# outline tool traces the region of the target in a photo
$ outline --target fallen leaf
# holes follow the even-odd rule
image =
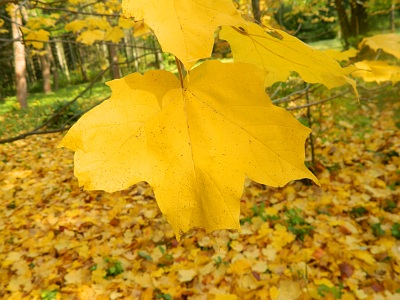
[[[190,269],[186,270],[179,270],[178,273],[178,280],[181,282],[187,282],[192,281],[197,274],[197,270],[193,269]]]

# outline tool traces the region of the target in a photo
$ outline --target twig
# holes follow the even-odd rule
[[[288,111],[300,109],[309,107],[320,104],[326,102],[327,102],[334,99],[344,95],[350,92],[350,89],[347,89],[343,92],[330,97],[323,99],[319,101],[308,103],[304,105],[293,107],[286,108]]]

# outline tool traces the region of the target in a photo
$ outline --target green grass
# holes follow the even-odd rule
[[[315,42],[313,42],[307,44],[315,49],[322,51],[329,49],[331,49],[342,50],[343,48],[341,41],[338,39],[332,39],[328,40],[324,40]]]
[[[59,108],[65,103],[69,102],[83,92],[89,84],[87,83],[62,88],[57,91],[46,95],[42,93],[32,93],[28,95],[28,102],[29,108],[26,110],[21,110],[15,96],[5,98],[3,102],[0,102],[0,139],[11,137],[23,132],[31,130],[40,125],[47,119]],[[109,88],[102,82],[98,82],[93,85],[91,89],[86,92],[70,109],[63,117],[65,119],[73,114],[78,113],[87,109],[106,97],[111,93]],[[63,124],[62,120],[57,120],[59,124]]]

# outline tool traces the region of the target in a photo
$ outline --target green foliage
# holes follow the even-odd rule
[[[343,286],[344,285],[340,284],[339,287],[334,286],[332,287],[327,287],[329,286],[322,284],[324,285],[318,285],[317,289],[318,293],[321,297],[325,297],[329,294],[333,294],[331,295],[335,298],[333,299],[341,299]]]
[[[230,263],[223,261],[223,260],[219,255],[218,257],[213,259],[215,265],[218,269],[222,264],[226,266]]]
[[[269,221],[276,221],[280,219],[281,218],[277,215],[268,215],[265,210],[265,204],[264,202],[258,205],[256,204],[255,203],[251,209],[252,213],[252,216],[248,216],[241,219],[240,220],[240,224],[242,225],[246,223],[246,222],[251,223],[252,223],[252,218],[255,217],[260,217],[264,222]]]
[[[43,123],[50,122],[47,128],[55,129],[64,127],[68,125],[71,125],[77,121],[83,112],[81,108],[77,102],[73,102],[72,104],[67,104],[70,102],[63,100],[65,101],[58,101],[54,102],[51,106],[51,113],[43,118]]]
[[[310,42],[323,39],[333,39],[336,35],[335,9],[331,6],[326,6],[326,3],[320,4],[314,2],[316,1],[310,1],[312,2],[300,8],[297,5],[293,6],[289,4],[283,4],[276,14],[274,16],[278,23],[291,31],[296,31],[299,38],[307,43]]]
[[[371,228],[375,237],[380,237],[384,235],[385,234],[385,230],[382,229],[381,224],[382,223],[376,223],[371,225]]]
[[[7,204],[7,209],[15,209],[16,208],[16,204],[14,199],[11,203]]]
[[[350,216],[354,218],[358,218],[363,216],[368,213],[368,210],[365,208],[360,206],[358,207],[354,207],[350,212]]]
[[[386,200],[384,207],[384,210],[388,212],[392,212],[396,207],[397,209],[397,203],[393,201],[389,200]]]
[[[169,294],[166,294],[159,292],[157,292],[156,295],[156,299],[171,300],[174,298]]]
[[[306,235],[310,235],[314,227],[312,226],[307,222],[305,220],[301,214],[302,210],[296,208],[290,209],[285,208],[285,214],[287,225],[288,230],[294,234],[299,240],[304,241],[304,239]]]
[[[97,264],[92,265],[89,269],[90,271],[94,271],[97,270]]]
[[[152,261],[152,257],[146,252],[142,251],[139,251],[138,254],[139,256],[149,261]]]
[[[43,291],[42,291],[41,295],[41,299],[44,300],[52,300],[56,299],[58,291],[59,290],[53,290],[51,291],[45,290]]]
[[[395,223],[392,225],[391,232],[392,236],[395,237],[395,238],[400,240],[400,223]]]
[[[120,262],[117,260],[112,260],[107,258],[106,257],[105,262],[108,263],[108,268],[106,269],[106,273],[105,278],[114,277],[124,272],[121,262]]]
[[[264,202],[257,206],[256,203],[252,208],[252,209],[254,216],[258,216],[259,217],[264,221],[274,221],[279,219],[279,216],[273,215],[267,215],[265,211],[265,204]]]
[[[84,91],[87,85],[71,86],[61,89],[55,93],[46,94],[40,93],[34,94],[30,94],[28,98],[29,106],[29,110],[20,110],[15,97],[6,97],[4,102],[0,104],[0,138],[6,138],[31,130],[50,118],[51,114],[64,103],[68,100],[71,100]],[[109,88],[103,83],[98,83],[93,86],[91,90],[84,94],[72,107],[68,109],[66,115],[60,115],[55,124],[50,127],[55,128],[66,121],[75,113],[85,110],[89,108],[109,94]]]

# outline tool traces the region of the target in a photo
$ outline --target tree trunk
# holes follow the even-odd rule
[[[342,36],[342,38],[345,44],[345,49],[348,49],[350,46],[349,38],[352,36],[352,30],[346,11],[344,4],[342,0],[335,0],[335,7],[338,15]]]
[[[261,23],[261,16],[260,5],[259,0],[252,0],[252,10],[254,19],[259,23]]]
[[[71,81],[68,64],[67,61],[64,49],[63,44],[61,41],[57,41],[55,44],[58,60],[58,61],[60,65],[61,69],[65,75],[69,84]]]
[[[369,28],[368,19],[368,15],[366,10],[365,3],[368,1],[364,0],[352,0],[351,3],[351,25],[353,36],[356,37],[357,43],[358,45],[358,39],[359,35],[364,35],[368,32]]]
[[[14,41],[13,43],[14,59],[14,63],[16,83],[16,96],[22,110],[28,108],[27,95],[26,69],[25,54],[25,49],[24,45],[21,40],[21,37],[19,29],[19,25],[22,25],[21,16],[17,4],[8,4],[11,6],[10,15],[12,22],[12,33]]]
[[[84,57],[85,57],[82,49],[80,45],[78,44],[77,44],[79,56],[78,54],[79,64],[79,65],[82,76],[82,81],[84,82],[88,82],[89,80],[87,74],[86,69],[84,65]]]
[[[50,63],[51,74],[53,75],[53,88],[56,92],[59,88],[59,85],[58,66],[57,62],[53,54],[53,50],[49,43],[46,47],[47,52],[47,56],[48,60]]]
[[[392,2],[390,14],[391,26],[390,25],[391,29],[391,32],[394,33],[395,31],[395,5],[394,0]]]
[[[50,64],[49,62],[46,54],[42,55],[39,55],[42,69],[43,85],[43,90],[44,94],[48,94],[51,93],[51,79]]]
[[[120,73],[120,69],[118,63],[117,49],[117,45],[114,43],[108,43],[107,45],[109,57],[110,70],[112,79],[117,79],[121,77]]]

